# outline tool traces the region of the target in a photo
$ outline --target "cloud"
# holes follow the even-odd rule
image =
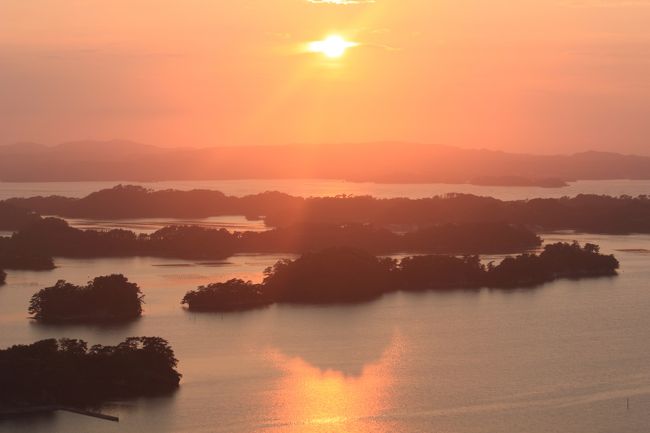
[[[568,1],[561,2],[565,5],[575,7],[598,7],[607,8],[630,7],[646,7],[650,6],[650,0],[568,0]]]
[[[341,5],[345,5],[366,4],[375,3],[375,0],[306,0],[309,2],[315,4],[324,4]]]

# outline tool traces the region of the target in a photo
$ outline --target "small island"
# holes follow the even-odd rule
[[[266,306],[273,302],[262,290],[262,285],[239,279],[232,279],[225,282],[210,284],[206,286],[200,286],[196,289],[186,293],[180,304],[187,304],[189,309],[199,311],[234,311],[243,310]]]
[[[31,410],[44,410],[49,407],[54,410],[63,405],[78,407],[88,407],[101,404],[110,400],[162,395],[172,392],[178,388],[181,375],[176,369],[177,360],[172,349],[166,340],[158,337],[131,337],[115,346],[94,345],[90,348],[84,340],[70,339],[52,339],[42,340],[29,345],[16,345],[0,351],[0,413],[27,413]]]
[[[36,321],[56,323],[68,322],[72,323],[121,322],[133,320],[142,315],[143,294],[137,284],[129,282],[127,278],[120,274],[97,277],[84,286],[79,286],[60,280],[53,286],[45,288],[33,295],[30,301],[29,312]]]
[[[5,271],[4,273],[4,270],[0,269],[0,285],[2,285],[6,283],[6,279],[7,275]]]
[[[331,304],[363,302],[377,298],[388,292],[465,289],[529,287],[562,278],[580,278],[616,275],[619,263],[614,256],[601,254],[598,246],[593,244],[580,245],[576,242],[548,244],[540,254],[525,253],[514,257],[507,257],[498,264],[483,264],[479,256],[427,255],[406,257],[400,260],[378,257],[360,250],[342,247],[329,249],[305,254],[294,260],[281,260],[266,270],[263,282],[259,284],[237,280],[203,286],[186,294],[182,301],[190,310],[205,311],[224,311],[241,310],[276,303]]]

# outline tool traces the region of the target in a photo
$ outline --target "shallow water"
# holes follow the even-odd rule
[[[112,403],[102,409],[121,418],[119,424],[66,413],[0,423],[2,432],[204,432],[503,432],[645,432],[650,424],[650,314],[650,252],[650,236],[599,236],[555,234],[545,236],[549,241],[574,239],[599,243],[605,252],[615,252],[623,265],[619,277],[575,281],[563,280],[528,289],[506,291],[490,290],[445,293],[391,294],[374,302],[351,306],[314,307],[278,305],[245,313],[211,314],[188,313],[178,304],[184,293],[198,285],[237,276],[256,280],[279,256],[260,255],[236,256],[225,263],[201,264],[185,261],[148,258],[84,260],[57,259],[58,269],[46,272],[9,272],[8,284],[0,288],[0,347],[52,337],[77,337],[93,343],[113,344],[133,335],[159,335],[169,340],[178,356],[183,377],[181,387],[173,397]],[[146,296],[145,317],[125,326],[47,326],[31,323],[26,317],[27,302],[33,292],[62,278],[81,283],[97,275],[119,271],[140,284]]]

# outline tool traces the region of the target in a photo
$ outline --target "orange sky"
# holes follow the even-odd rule
[[[312,0],[1,0],[0,15],[0,143],[27,141],[53,143],[70,140],[124,138],[164,146],[229,144],[318,143],[401,140],[527,152],[566,152],[594,149],[650,154],[650,0],[390,0],[331,2]],[[339,34],[359,45],[349,49],[343,57],[335,60],[304,50],[305,44],[331,34]]]

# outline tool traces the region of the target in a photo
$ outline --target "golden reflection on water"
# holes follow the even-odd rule
[[[395,379],[395,371],[404,355],[404,343],[397,333],[377,361],[366,362],[359,375],[348,375],[339,370],[319,368],[300,357],[287,356],[277,349],[270,350],[267,354],[267,358],[277,368],[283,372],[283,376],[271,394],[272,411],[269,415],[270,422],[265,431],[328,432],[388,432],[386,423],[381,421],[387,411],[394,406],[392,389]]]

